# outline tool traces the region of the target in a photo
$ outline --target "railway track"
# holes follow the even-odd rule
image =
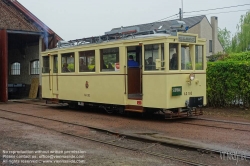
[[[205,127],[216,128],[229,130],[240,131],[246,132],[250,132],[250,123],[236,122],[232,121],[220,120],[212,119],[197,117],[190,117],[187,119],[192,119],[196,120],[195,122],[177,122],[179,123],[191,125],[201,126]],[[220,126],[222,125],[217,126],[213,124],[204,124],[204,123],[202,124],[198,122],[197,124],[197,121],[197,120],[204,121],[208,121],[212,122],[221,123],[231,124],[238,125],[249,126],[249,129],[236,128],[235,126],[231,127],[225,126],[227,127],[223,126]],[[48,106],[45,104],[33,103],[25,102],[17,100],[18,101],[14,101],[14,102],[27,104],[43,106]],[[117,134],[116,132],[115,134]]]
[[[178,123],[184,124],[198,126],[210,127],[215,128],[224,129],[237,131],[250,132],[250,130],[246,129],[241,129],[233,127],[229,127],[219,126],[207,124],[201,124],[189,122],[180,122]]]
[[[6,113],[10,115],[10,117],[6,117],[0,116],[1,119],[4,119],[29,125],[42,128],[45,129],[56,132],[66,135],[91,141],[97,142],[99,143],[108,145],[113,146],[124,149],[138,152],[167,159],[169,159],[181,162],[192,165],[195,165],[206,166],[206,164],[190,160],[185,158],[181,158],[156,152],[152,151],[149,151],[150,147],[139,147],[141,148],[130,147],[125,144],[117,144],[116,141],[107,141],[99,139],[93,138],[95,137],[84,136],[70,132],[61,131],[50,127],[29,122],[21,120],[15,118],[11,118],[11,115],[17,115],[27,117],[25,118],[30,117],[42,120],[45,121],[42,123],[47,124],[51,124],[49,123],[43,123],[47,121],[52,121],[58,123],[62,125],[71,125],[89,128],[90,129],[107,133],[118,135],[123,138],[134,140],[138,140],[138,138],[133,138],[120,133],[94,127],[85,125],[68,122],[63,121],[49,118],[26,114],[23,113],[0,109],[0,111]],[[150,140],[140,140],[141,142],[146,141],[148,142]],[[160,144],[157,142],[150,142],[156,144]],[[177,145],[175,146],[179,146],[181,145]]]
[[[231,121],[223,120],[211,119],[207,118],[195,117],[190,117],[190,119],[202,120],[207,121],[219,122],[233,124],[238,124],[243,125],[250,126],[250,123],[242,122]]]
[[[125,137],[132,140],[138,140],[148,142],[150,142],[154,144],[157,142],[157,144],[160,144],[165,146],[169,146],[182,147],[199,151],[200,152],[211,153],[215,153],[220,154],[221,152],[220,150],[212,149],[208,149],[200,147],[192,146],[193,145],[180,144],[166,142],[158,140],[156,142],[155,140],[153,141],[147,138],[138,138],[138,137],[133,135],[129,135],[122,133],[116,132],[109,130],[101,128],[97,128],[97,127],[80,124],[62,121],[54,119],[47,118],[33,115],[14,112],[12,113],[29,116],[41,119],[50,120],[54,121],[78,126],[87,127],[87,128],[102,132],[111,133],[109,134],[119,135],[123,137]],[[199,118],[194,117],[190,117],[189,119],[193,119],[200,120],[208,121],[228,123],[242,125],[247,126],[249,125],[250,127],[250,123],[235,122],[220,120],[209,119],[203,118],[197,117]],[[199,125],[201,126],[218,128],[225,129],[235,130],[247,132],[250,132],[250,130],[238,129],[236,129],[228,127],[223,127],[211,125]],[[47,105],[46,104],[34,103],[30,103],[19,101],[14,101],[14,102],[27,104],[34,105],[43,106],[47,107]],[[239,157],[243,155],[246,156],[247,159],[250,159],[250,157],[248,154],[247,156],[244,154],[237,154],[238,158]],[[5,111],[9,112],[6,110],[0,109],[0,111]],[[190,123],[190,125],[196,125],[198,124],[194,124]],[[184,123],[188,124],[188,122],[184,122]],[[183,122],[178,122],[178,123],[182,123]],[[10,112],[12,112],[13,111],[9,111]]]
[[[190,119],[195,119],[195,121],[189,122],[180,122],[178,123],[184,124],[200,126],[215,128],[231,130],[237,131],[250,132],[250,123],[249,124],[247,123],[240,123],[239,121],[239,123],[227,121],[225,122],[220,120],[216,120],[210,119],[209,120],[205,119],[196,118],[192,118]],[[209,124],[201,122],[199,121],[204,121],[215,122],[212,124]],[[214,124],[215,123],[217,123],[217,125]],[[229,124],[231,124],[231,128],[230,126]],[[224,125],[227,124],[226,126]],[[249,128],[247,128],[248,126]],[[232,126],[233,125],[235,126]]]

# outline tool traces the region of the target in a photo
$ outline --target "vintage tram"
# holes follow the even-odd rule
[[[42,81],[42,97],[49,103],[67,103],[73,107],[77,105],[85,105],[102,107],[109,113],[116,111],[121,113],[128,112],[161,112],[165,114],[167,118],[172,118],[202,114],[202,108],[206,103],[206,39],[199,38],[197,34],[192,34],[183,32],[183,23],[180,27],[169,32],[156,30],[146,32],[109,34],[98,37],[94,37],[58,43],[58,48],[47,50],[41,53]],[[129,57],[133,57],[136,65],[128,66]]]

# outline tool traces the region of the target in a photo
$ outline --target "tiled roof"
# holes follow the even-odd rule
[[[147,31],[157,29],[161,26],[162,26],[161,29],[166,29],[166,30],[170,29],[171,24],[172,23],[170,22],[174,20],[168,20],[169,21],[156,22],[144,24],[140,24],[136,25],[123,27],[124,28],[139,27],[140,31]],[[202,16],[197,16],[193,17],[183,18],[183,20],[186,24],[190,28],[201,22],[202,19],[206,17],[205,15],[200,15]],[[116,31],[122,28],[120,28],[120,27],[118,28],[114,28],[110,31]]]
[[[40,32],[46,32],[51,35],[56,35],[56,39],[58,40],[62,40],[62,38],[58,35],[28,10],[23,6],[16,0],[0,0],[0,29],[3,28],[9,30],[19,30],[23,31]]]
[[[39,32],[40,30],[35,26],[28,22],[23,15],[14,8],[10,3],[0,0],[0,28],[3,28],[9,30],[17,30],[26,31]]]

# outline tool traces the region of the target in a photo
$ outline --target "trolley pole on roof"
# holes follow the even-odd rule
[[[183,0],[182,1],[182,9],[181,14],[183,20],[183,10],[184,12],[183,5]]]
[[[182,19],[182,10],[183,9],[179,8],[179,16],[180,22]]]
[[[179,10],[179,16],[180,22],[183,18],[183,0],[181,0],[181,8]]]

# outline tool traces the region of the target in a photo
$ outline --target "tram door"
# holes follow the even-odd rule
[[[51,64],[52,68],[51,66],[52,73],[51,71],[52,75],[52,90],[53,98],[58,98],[58,55],[53,55],[51,56],[52,60],[52,66]]]
[[[138,46],[131,46],[127,47],[127,58],[129,62],[131,58],[128,57],[133,57],[133,61],[135,61],[136,62],[131,64],[133,65],[127,65],[127,75],[128,99],[138,99],[138,100],[142,99],[142,47]]]

